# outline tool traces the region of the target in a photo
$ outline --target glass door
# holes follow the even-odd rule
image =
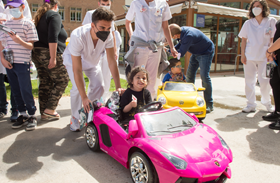
[[[216,71],[233,71],[235,66],[235,59],[237,55],[238,51],[238,43],[239,23],[240,19],[227,18],[223,17],[219,17],[219,28],[217,44],[218,44],[217,57],[217,62]]]
[[[217,28],[217,21],[218,17],[216,16],[209,15],[195,14],[194,19],[194,27],[198,29],[204,33],[209,39],[211,39],[215,46],[216,48]],[[211,67],[211,71],[214,71],[215,67],[215,55],[212,61]],[[197,23],[198,21],[197,17],[198,15],[201,16],[202,20],[203,18],[204,20],[202,24]],[[198,72],[200,70],[199,68]]]

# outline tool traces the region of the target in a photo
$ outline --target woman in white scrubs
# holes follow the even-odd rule
[[[240,32],[238,36],[242,38],[241,51],[241,61],[244,65],[245,85],[245,92],[247,100],[247,106],[241,111],[246,113],[255,112],[257,106],[256,101],[255,90],[256,76],[258,73],[258,80],[260,84],[261,98],[261,102],[266,108],[270,112],[275,111],[271,104],[270,94],[271,88],[269,83],[269,79],[267,78],[265,73],[267,60],[266,56],[266,52],[268,48],[272,43],[274,34],[276,30],[275,25],[277,20],[269,16],[270,10],[266,1],[264,0],[255,0],[251,2],[249,9],[249,19],[244,23]]]

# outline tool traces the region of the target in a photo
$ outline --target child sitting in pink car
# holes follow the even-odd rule
[[[149,79],[147,71],[143,68],[138,66],[138,67],[133,68],[128,77],[128,87],[126,91],[124,93],[121,98],[120,105],[120,107],[122,111],[122,118],[123,123],[128,122],[133,119],[134,119],[134,116],[140,108],[149,103],[152,102],[152,99],[150,91],[146,89]]]

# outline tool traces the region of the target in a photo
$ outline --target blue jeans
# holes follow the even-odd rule
[[[0,112],[2,112],[6,114],[7,114],[7,104],[8,104],[6,100],[7,99],[6,94],[6,88],[4,82],[5,75],[1,73],[0,76]],[[17,111],[17,107],[13,96],[13,94],[11,91],[11,97],[10,95],[11,101],[11,106],[12,108],[11,107],[12,112]]]
[[[195,77],[198,69],[200,66],[200,74],[202,82],[202,85],[205,89],[204,93],[204,97],[206,104],[207,107],[213,107],[212,89],[212,85],[210,75],[209,75],[213,57],[214,57],[214,51],[213,53],[206,55],[199,55],[193,54],[190,58],[189,64],[186,76],[186,81],[191,83],[195,83]]]
[[[20,64],[14,63],[12,69],[6,69],[8,78],[10,83],[11,89],[14,95],[14,98],[16,102],[19,112],[23,112],[27,110],[29,115],[34,115],[36,111],[36,108],[32,92],[32,89],[30,75],[30,63],[22,64]]]

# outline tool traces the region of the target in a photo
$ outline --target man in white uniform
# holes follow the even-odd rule
[[[173,56],[173,57],[177,57],[177,52],[174,47],[168,26],[168,22],[172,17],[168,3],[164,0],[134,0],[131,4],[129,10],[126,15],[126,29],[130,37],[133,36],[138,38],[142,40],[148,44],[155,43],[157,46],[156,50],[150,47],[152,46],[142,47],[137,47],[134,52],[134,63],[133,67],[140,66],[144,66],[149,74],[149,83],[147,87],[151,94],[154,99],[156,95],[156,90],[155,88],[159,65],[161,57],[161,53],[163,49],[162,37],[163,33],[167,40],[170,46],[170,50]],[[131,22],[135,17],[135,31],[132,30]],[[136,44],[135,42],[130,42],[131,47]]]
[[[111,74],[109,69],[108,64],[106,53],[106,51],[105,51],[100,60],[100,64],[103,76],[104,84],[104,90],[103,99],[106,100],[109,96],[109,92],[111,80]],[[118,58],[118,56],[116,44],[116,39],[114,29],[115,31],[114,22],[113,20],[112,22],[111,29],[113,37],[114,45],[115,56],[115,60],[119,59]],[[87,11],[82,24],[83,25],[90,23],[91,23],[91,19],[92,15],[95,10],[89,10],[91,11]],[[110,9],[111,5],[111,0],[99,0],[98,5],[99,7],[103,7],[109,9]]]
[[[79,115],[78,111],[83,105],[87,113],[90,110],[89,103],[96,99],[100,99],[104,92],[104,84],[100,66],[99,64],[100,58],[106,50],[109,66],[111,72],[117,89],[121,87],[118,69],[114,56],[114,46],[112,33],[110,32],[111,24],[115,17],[114,13],[112,11],[102,7],[98,7],[92,16],[92,23],[76,28],[71,34],[70,41],[63,55],[64,64],[66,68],[73,86],[70,92],[71,100],[71,108],[72,116],[70,122],[70,130],[75,131],[79,131]],[[88,94],[86,94],[84,78],[83,77],[83,71],[89,79]]]

